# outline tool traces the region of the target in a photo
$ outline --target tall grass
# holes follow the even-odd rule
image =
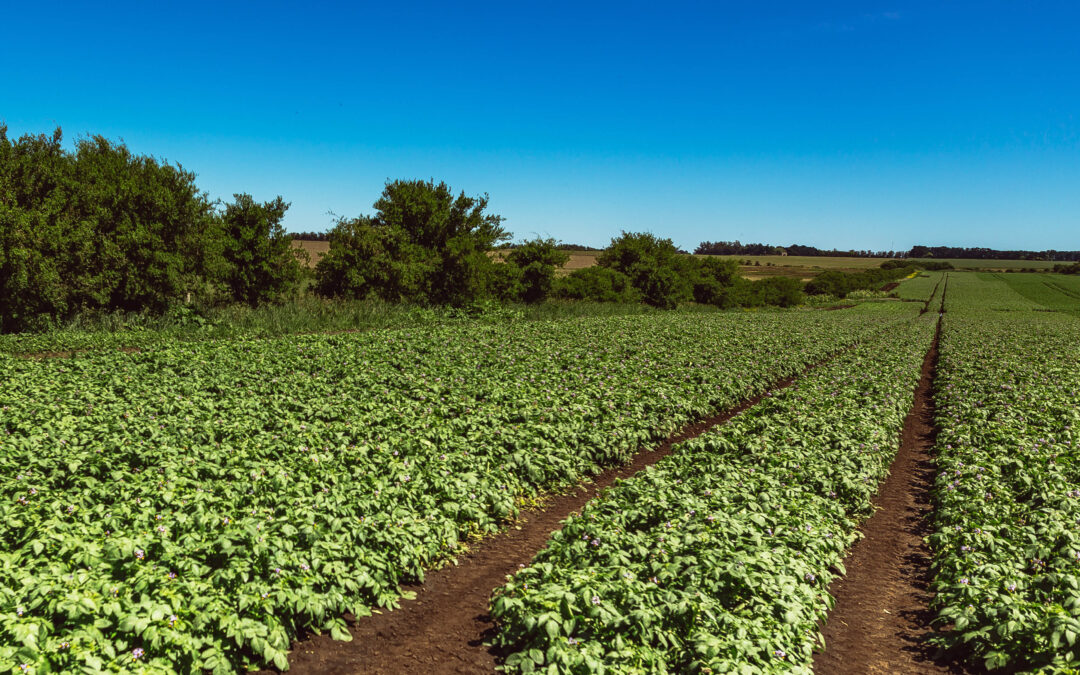
[[[374,330],[439,324],[460,321],[482,321],[496,323],[519,321],[562,320],[583,317],[649,314],[661,311],[644,305],[555,300],[534,305],[486,303],[464,308],[434,307],[394,304],[376,300],[351,301],[323,299],[308,295],[284,304],[253,307],[241,304],[218,307],[179,306],[162,315],[142,312],[83,313],[42,332],[0,335],[0,352],[19,354],[40,354],[102,349],[146,348],[162,342],[222,339],[237,337],[270,337],[293,334]],[[715,307],[690,304],[674,310],[681,313],[711,313],[719,311]]]

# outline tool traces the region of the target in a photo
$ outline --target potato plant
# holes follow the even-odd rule
[[[304,630],[328,630],[335,638],[348,639],[343,613],[360,616],[397,602],[400,582],[422,579],[425,569],[454,555],[468,537],[497,529],[517,512],[523,501],[578,481],[692,420],[762,391],[772,383],[910,316],[912,307],[893,310],[644,316],[502,325],[468,325],[369,333],[165,344],[134,354],[103,352],[37,361],[0,356],[0,670],[85,671],[230,672],[268,663],[285,669],[290,641]]]
[[[1011,301],[1003,287],[989,298],[950,285],[950,308],[945,317],[937,391],[939,436],[935,534],[933,538],[937,622],[944,632],[936,641],[993,669],[1075,672],[1080,669],[1080,409],[1080,325],[1074,317],[1046,312],[994,312],[988,308],[1019,306],[1021,301]]]
[[[869,341],[712,431],[676,447],[675,452],[640,474],[618,483],[566,522],[529,566],[519,571],[495,595],[490,607],[501,628],[496,642],[510,652],[506,665],[511,672],[583,673],[648,672],[738,673],[809,672],[813,649],[820,644],[819,627],[832,603],[827,584],[844,570],[841,561],[856,537],[856,525],[872,512],[871,499],[892,462],[935,327],[937,315],[927,315],[893,327],[888,335]]]

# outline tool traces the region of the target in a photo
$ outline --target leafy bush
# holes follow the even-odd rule
[[[26,135],[13,142],[0,124],[0,331],[9,332],[47,328],[81,313],[97,314],[114,311],[162,313],[173,304],[194,300],[212,304],[237,299],[252,303],[277,294],[295,277],[298,267],[289,267],[281,251],[288,246],[277,223],[285,205],[279,199],[257,208],[253,202],[227,207],[224,218],[205,194],[196,187],[194,173],[155,158],[132,154],[126,146],[95,136],[77,141],[73,152],[64,151],[59,128],[51,135]]]
[[[682,267],[691,287],[692,296],[695,302],[712,305],[722,308],[729,308],[738,305],[739,287],[745,282],[739,275],[738,265],[734,260],[711,257],[705,258],[691,258],[684,258]]]
[[[507,262],[502,264],[497,264],[493,267],[489,281],[489,292],[493,298],[502,302],[517,302],[521,301],[525,291],[525,286],[523,280],[523,272],[521,268],[514,264]]]
[[[302,272],[296,250],[291,247],[291,237],[285,233],[280,221],[289,207],[279,196],[274,201],[258,204],[249,194],[234,194],[234,204],[227,205],[222,219],[224,232],[224,255],[228,266],[225,276],[225,283],[234,299],[255,306],[262,303],[280,301],[295,289],[301,278]]]
[[[787,277],[772,277],[752,282],[745,282],[742,286],[741,304],[748,306],[768,306],[791,307],[800,305],[804,303],[803,285],[799,280]]]
[[[574,271],[566,277],[556,280],[553,290],[555,296],[563,299],[584,300],[603,302],[636,303],[641,301],[641,294],[632,284],[630,279],[625,274],[610,268],[594,266]]]
[[[612,240],[611,244],[597,258],[597,266],[613,269],[627,276],[645,303],[659,308],[670,309],[676,307],[679,302],[688,300],[692,297],[689,281],[684,273],[685,265],[671,239],[660,239],[650,233],[629,233],[624,231],[620,236]]]
[[[840,298],[846,297],[848,293],[857,290],[873,290],[888,282],[913,274],[917,269],[913,266],[904,266],[900,267],[890,264],[894,261],[888,261],[878,268],[874,268],[852,273],[835,270],[827,270],[805,284],[805,293],[812,295],[830,295]]]
[[[507,264],[517,267],[520,271],[520,277],[522,286],[520,298],[527,303],[534,303],[544,301],[551,292],[554,283],[555,271],[569,260],[569,255],[558,248],[557,242],[552,238],[544,239],[539,238],[525,242],[512,250],[507,259]]]
[[[488,202],[487,196],[467,197],[462,193],[455,198],[447,184],[418,180],[398,180],[387,184],[375,207],[375,216],[340,220],[329,234],[330,250],[316,266],[316,291],[323,296],[361,298],[374,295],[386,300],[461,306],[480,300],[488,294],[496,265],[487,254],[499,242],[510,237],[501,226],[502,217],[484,213]]]
[[[939,271],[956,269],[949,261],[918,261],[913,265],[928,271]]]

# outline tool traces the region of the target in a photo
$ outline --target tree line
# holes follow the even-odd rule
[[[597,265],[559,277],[555,273],[570,257],[556,240],[540,238],[501,247],[511,237],[502,227],[502,216],[486,213],[488,196],[469,197],[462,193],[455,195],[446,184],[420,180],[398,180],[387,184],[371,215],[339,219],[329,233],[330,249],[315,268],[315,292],[326,297],[353,299],[373,297],[392,302],[429,303],[462,306],[490,299],[506,302],[536,303],[552,298],[631,303],[641,302],[660,308],[673,308],[684,302],[708,303],[719,307],[798,304],[802,299],[802,286],[798,281],[784,278],[751,283],[741,278],[735,261],[696,258],[685,255],[669,240],[647,233],[624,232],[597,256]]]
[[[213,201],[195,185],[195,175],[177,164],[131,153],[125,145],[96,136],[78,140],[70,152],[61,147],[62,134],[23,136],[13,141],[0,124],[0,331],[41,330],[77,315],[125,311],[169,312],[183,305],[209,307],[237,302],[253,306],[284,302],[307,290],[323,297],[462,307],[491,301],[537,303],[551,298],[646,304],[663,309],[691,301],[723,308],[742,306],[794,306],[804,301],[804,294],[843,295],[908,273],[903,265],[860,274],[827,273],[810,285],[784,276],[752,281],[741,278],[736,260],[686,255],[669,240],[649,233],[623,232],[597,255],[596,265],[561,276],[555,272],[568,261],[571,246],[548,238],[512,242],[501,216],[488,212],[488,195],[469,196],[435,180],[397,180],[387,182],[370,215],[338,218],[328,233],[302,235],[330,242],[329,251],[310,272],[302,250],[294,248],[281,223],[290,205],[280,197],[262,203],[245,193],[234,193],[232,202]]]
[[[708,241],[701,242],[693,253],[700,255],[712,255],[727,256],[748,255],[752,256],[781,255],[819,257],[897,258],[905,256],[904,252],[889,251],[821,249],[816,247],[798,244],[792,244],[788,246],[780,246],[757,243],[750,243],[744,244],[736,240],[731,242],[723,241],[712,242]]]
[[[741,255],[759,256],[772,255],[782,255],[816,257],[904,258],[918,259],[933,258],[1051,261],[1080,261],[1080,251],[1056,251],[998,250],[980,247],[954,247],[917,245],[906,251],[839,250],[835,249],[828,250],[799,244],[779,246],[754,243],[742,244],[738,240],[730,242],[722,241],[714,242],[702,241],[695,250],[695,254],[728,256]]]
[[[1055,261],[1080,261],[1080,251],[1065,251],[1049,250],[1039,251],[1017,250],[998,250],[980,247],[955,247],[933,246],[913,246],[904,257],[915,258],[943,258],[966,259],[1007,260]]]
[[[196,187],[194,174],[175,164],[131,153],[126,146],[95,136],[78,140],[72,152],[63,149],[60,129],[49,135],[25,135],[16,140],[9,139],[6,126],[0,125],[0,329],[6,332],[41,329],[79,313],[147,310],[161,313],[180,301],[264,303],[282,300],[297,289],[303,270],[280,223],[289,205],[280,198],[262,203],[241,192],[227,205],[213,201]]]

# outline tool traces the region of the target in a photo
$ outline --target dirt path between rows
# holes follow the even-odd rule
[[[542,510],[525,512],[513,527],[478,543],[466,554],[458,557],[457,564],[427,573],[425,583],[402,588],[417,593],[414,600],[401,600],[399,609],[362,618],[350,627],[353,642],[334,641],[327,635],[311,636],[295,644],[289,656],[290,675],[374,673],[493,673],[499,656],[484,645],[496,628],[487,612],[491,593],[521,566],[528,564],[566,517],[580,509],[617,479],[629,477],[671,453],[672,446],[701,434],[754,405],[773,392],[791,386],[801,375],[777,383],[768,391],[722,413],[682,429],[655,448],[637,453],[629,464],[603,472],[569,494],[553,497]],[[833,360],[835,356],[809,367],[805,373]]]
[[[877,511],[860,528],[865,537],[856,544],[844,562],[848,575],[834,582],[828,590],[838,600],[824,628],[825,651],[814,656],[813,670],[823,675],[960,673],[972,672],[960,664],[935,660],[938,650],[924,643],[931,630],[931,553],[923,538],[931,533],[932,489],[935,467],[930,453],[936,437],[932,385],[938,357],[939,319],[938,332],[924,360],[914,402],[903,427],[901,447],[886,479],[874,501]]]

